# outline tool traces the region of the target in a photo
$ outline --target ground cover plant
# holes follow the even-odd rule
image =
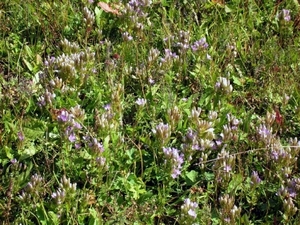
[[[300,7],[298,1],[222,1],[140,0],[120,1],[66,0],[60,1],[20,0],[1,0],[0,5],[0,117],[0,221],[4,224],[291,224],[299,224],[300,184],[299,161],[300,141],[299,49]]]

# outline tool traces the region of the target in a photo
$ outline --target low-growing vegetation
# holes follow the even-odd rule
[[[0,164],[0,221],[4,224],[227,224],[300,224],[300,175],[299,171],[300,133],[300,68],[300,6],[298,1],[261,1],[151,0],[102,1],[84,0],[43,1],[39,0],[1,0],[0,5]]]

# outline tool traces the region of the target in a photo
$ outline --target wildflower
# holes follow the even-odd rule
[[[261,180],[257,172],[258,171],[253,171],[251,177],[251,185],[256,185],[260,183],[261,181]]]
[[[96,163],[101,166],[104,166],[106,161],[106,158],[102,157],[97,157],[96,159]]]
[[[65,199],[66,194],[64,190],[58,189],[57,191],[52,193],[51,196],[54,200],[55,198],[55,200],[58,205],[62,204]]]
[[[71,117],[69,113],[67,113],[69,112],[65,110],[61,110],[59,113],[59,115],[57,117],[58,121],[65,122],[69,121],[70,117]]]
[[[291,17],[290,14],[290,10],[284,9],[283,9],[281,13],[281,15],[286,22],[290,21]]]
[[[194,220],[197,216],[196,209],[198,208],[198,204],[195,202],[193,202],[188,198],[184,200],[184,204],[181,207],[181,209],[184,215],[188,215],[188,216],[193,218]]]
[[[132,41],[133,39],[133,38],[128,32],[124,32],[122,35],[123,39],[126,41]]]
[[[267,128],[263,123],[263,125],[261,124],[258,129],[258,133],[262,139],[266,139],[266,138],[270,137],[271,133],[272,134],[270,130],[268,129]]]
[[[72,141],[72,143],[76,141],[76,137],[73,131],[69,136],[68,138],[71,143]]]
[[[163,148],[163,151],[168,162],[170,162],[172,167],[171,172],[171,177],[175,179],[176,178],[181,174],[181,170],[183,161],[183,154],[179,154],[178,150],[175,148]]]
[[[232,169],[230,165],[225,165],[224,167],[224,171],[227,173],[231,171]]]
[[[163,58],[161,58],[161,62],[168,62],[172,60],[173,59],[177,59],[180,57],[175,53],[174,53],[169,49],[165,49],[165,57]]]
[[[193,43],[191,46],[192,51],[196,52],[197,51],[200,49],[204,49],[208,48],[208,43],[206,42],[206,38],[204,37],[199,40]]]
[[[144,106],[146,104],[147,100],[142,98],[138,98],[136,101],[136,104],[140,106]]]
[[[155,80],[151,78],[148,79],[149,84],[153,85],[155,82]]]
[[[10,161],[12,164],[16,164],[18,162],[17,159],[13,158],[15,159],[11,159]]]
[[[160,53],[158,49],[152,48],[151,49],[149,53],[148,60],[149,63],[151,63],[158,57]]]
[[[107,103],[109,104],[104,105],[104,109],[107,111],[109,111],[111,108],[111,104]]]
[[[40,108],[41,107],[46,105],[46,102],[44,96],[42,96],[38,97],[37,101],[38,100],[37,104]]]
[[[81,148],[81,144],[79,143],[75,143],[75,149],[80,149]]]
[[[171,135],[171,127],[167,124],[159,123],[156,127],[156,128],[151,131],[161,140],[163,144],[166,142],[167,142]]]
[[[19,132],[18,133],[18,139],[21,141],[25,140],[24,139],[24,135],[21,131]]]
[[[212,58],[208,53],[206,56],[207,60],[211,60]]]

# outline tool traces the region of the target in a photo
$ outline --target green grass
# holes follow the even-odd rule
[[[300,143],[297,138],[300,134],[299,53],[300,38],[298,25],[299,5],[296,1],[276,3],[272,1],[166,1],[111,1],[106,3],[119,12],[103,10],[96,2],[82,1],[31,1],[5,0],[0,3],[0,171],[0,221],[4,224],[243,224],[298,224],[300,220],[298,213],[300,198],[298,194],[300,188],[299,159]]]

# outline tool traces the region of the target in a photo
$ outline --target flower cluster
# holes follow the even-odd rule
[[[65,39],[61,41],[61,45],[65,53],[57,57],[49,57],[45,60],[44,65],[44,70],[39,72],[39,83],[43,88],[43,93],[38,97],[37,102],[38,106],[42,107],[47,106],[53,107],[55,98],[59,95],[69,93],[74,94],[75,91],[87,82],[88,74],[92,73],[92,69],[91,66],[94,61],[95,54],[88,49],[88,48],[83,51],[78,52],[80,48],[78,44],[69,42],[69,41]]]
[[[297,194],[300,190],[300,178],[294,178],[292,179],[288,179],[285,185],[282,185],[278,192],[278,196],[283,200],[283,211],[284,213],[283,218],[286,220],[284,221],[289,221],[290,218],[293,217],[298,210],[299,209],[295,206],[294,201],[298,201]]]
[[[135,25],[133,26],[139,30],[143,30],[144,28],[143,22],[148,19],[147,17],[148,15],[145,11],[145,9],[151,7],[152,1],[150,0],[131,0],[126,4],[125,8],[125,12],[124,13],[129,15],[129,17],[130,21]],[[150,23],[149,20],[148,23]]]
[[[183,154],[179,154],[179,151],[175,148],[167,148],[163,147],[163,152],[166,158],[166,163],[170,163],[168,164],[171,165],[171,177],[175,179],[176,178],[181,174],[181,170],[183,162],[183,158],[184,156]]]
[[[291,20],[290,11],[291,10],[286,9],[282,9],[282,10],[279,15],[279,18],[282,18],[284,21],[289,22]]]
[[[181,118],[181,113],[178,107],[176,106],[172,107],[174,108],[169,109],[167,113],[167,117],[168,121],[171,126],[172,129],[175,129],[177,125]]]
[[[65,175],[61,178],[61,182],[59,183],[59,187],[57,191],[52,193],[51,196],[56,202],[59,205],[61,205],[69,196],[71,199],[76,192],[77,184],[75,183],[72,184],[70,181],[70,178],[67,179]]]
[[[183,219],[184,218],[189,217],[188,220],[189,218],[196,219],[197,215],[198,204],[195,202],[193,202],[188,198],[184,200],[184,204],[181,207],[181,211]]]
[[[179,52],[180,54],[184,53],[189,49],[190,45],[189,46],[190,38],[190,33],[187,31],[182,31],[182,29],[179,33],[178,37],[179,39],[177,43],[176,42],[175,47],[178,47],[179,48]]]
[[[142,98],[138,98],[135,103],[139,106],[141,106],[141,107],[146,105],[147,101],[147,100]]]
[[[257,171],[253,171],[251,175],[251,183],[252,187],[256,187],[257,185],[261,183],[261,179],[258,174]]]
[[[28,182],[25,188],[25,192],[24,190],[20,196],[19,196],[22,201],[25,201],[32,202],[32,199],[40,196],[43,195],[44,191],[44,186],[43,188],[44,182],[44,178],[41,176],[37,174],[35,174],[31,176],[31,178],[30,182]]]
[[[224,125],[223,126],[223,131],[221,135],[224,141],[228,141],[232,140],[236,141],[238,138],[238,126],[240,122],[239,120],[232,115],[231,114],[227,114],[227,119],[228,123]]]
[[[61,122],[62,127],[64,130],[65,137],[72,143],[75,143],[77,139],[76,135],[77,131],[81,130],[82,128],[82,126],[74,119],[78,119],[75,116],[75,115],[64,109],[59,109],[57,115],[57,120],[60,124]],[[79,116],[82,118],[84,117],[84,111],[81,110],[79,105],[75,107],[70,110],[78,114],[76,115]]]
[[[173,52],[169,49],[165,49],[165,57],[163,58],[161,58],[161,62],[165,64],[168,64],[174,61],[175,60],[179,59],[179,56],[175,53]]]
[[[159,50],[155,48],[151,48],[149,52],[148,58],[148,62],[150,66],[158,57],[160,53],[160,52]]]
[[[116,125],[115,124],[113,121],[114,119],[114,115],[111,104],[106,104],[104,107],[105,112],[101,113],[97,110],[95,110],[95,129],[97,129],[99,128],[104,130],[109,129],[114,129]]]
[[[236,219],[240,218],[241,208],[237,207],[238,206],[234,205],[234,198],[228,195],[228,194],[224,194],[226,195],[220,197],[219,200],[221,209],[220,210],[220,214],[222,222],[222,224],[236,224]]]
[[[217,159],[213,167],[215,174],[215,178],[217,182],[221,184],[221,186],[226,186],[230,180],[232,176],[234,167],[235,167],[235,156],[230,154],[229,152],[225,150],[226,145],[224,145],[224,146],[220,153],[218,153]]]
[[[230,85],[230,81],[229,78],[221,77],[219,77],[219,78],[215,85],[215,89],[220,91],[226,94],[228,94],[232,92],[233,90],[233,88],[231,84]]]
[[[171,135],[171,128],[168,124],[160,123],[151,131],[156,135],[157,139],[158,138],[162,145],[164,145],[168,142]]]
[[[191,46],[192,51],[195,52],[203,49],[207,49],[208,47],[208,43],[206,42],[206,38],[205,37],[201,38],[201,39],[194,42]]]
[[[83,11],[84,19],[87,29],[90,29],[93,25],[95,20],[95,16],[94,16],[93,12],[92,12],[86,7],[84,7]]]

